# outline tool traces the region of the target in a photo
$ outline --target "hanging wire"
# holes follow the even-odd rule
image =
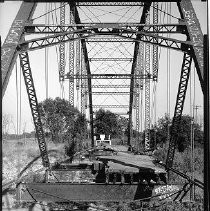
[[[21,134],[21,130],[22,120],[22,98],[21,85],[22,81],[21,83],[21,66],[19,69],[19,134]]]
[[[67,4],[64,4],[64,5],[57,8],[56,9],[56,5],[54,2],[54,5],[55,9],[52,9],[52,3],[50,3],[50,8],[51,10],[49,11],[54,11],[54,13],[51,13],[51,16],[53,24],[59,25],[58,22],[57,13],[57,9],[61,8]],[[60,82],[59,81],[60,85],[60,96],[62,99],[65,95],[64,87],[62,83]],[[59,61],[58,50],[58,46],[56,46],[56,54],[57,58],[58,70],[58,75],[59,73]],[[54,16],[55,14],[55,18]]]
[[[18,83],[18,76],[17,61],[15,65],[16,79],[16,113],[17,117],[16,124],[16,135],[18,135],[19,127],[19,98]]]
[[[171,13],[167,11],[168,12],[164,12],[166,11],[158,8],[156,8],[158,10],[164,14],[165,15],[167,15],[174,18],[178,20],[180,20],[180,18],[175,16],[171,15]],[[155,8],[154,6],[151,5],[151,7]],[[171,2],[170,3],[171,5]]]
[[[193,138],[193,118],[192,111],[193,107],[192,102],[192,71],[190,74],[190,79],[189,77],[190,81],[190,117],[192,117],[191,121],[190,130],[190,140],[191,156],[191,178],[193,181],[193,173],[194,175],[193,170],[194,172],[193,163],[193,140],[192,142]],[[193,195],[192,190],[191,188],[190,195],[190,199],[193,200]]]
[[[48,97],[48,56],[49,54],[48,55],[49,51],[48,53],[49,50],[47,46],[45,49],[45,86],[46,100]],[[50,4],[46,3],[45,6],[45,11],[47,15],[45,17],[45,25],[49,25],[49,15],[48,11],[49,11],[48,5]]]
[[[167,48],[167,115],[170,120],[170,85],[171,87],[170,82],[170,65],[171,67],[170,62],[170,49]],[[166,7],[167,13],[170,13],[171,11],[171,1],[170,3],[166,3]],[[167,135],[167,140],[169,143],[170,135],[170,126],[168,121],[167,132],[168,130]],[[171,23],[171,17],[169,16],[167,16],[167,23]],[[167,34],[167,37],[170,38],[170,34]]]
[[[66,6],[68,3],[67,3],[63,5],[54,9],[52,9],[49,11],[37,17],[32,19],[32,21],[33,21],[46,15],[53,12],[54,11],[55,11],[61,8]]]

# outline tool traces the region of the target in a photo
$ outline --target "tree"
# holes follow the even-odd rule
[[[50,98],[43,101],[43,102],[39,103],[39,107],[43,124],[43,126],[51,135],[53,143],[54,142],[64,142],[66,138],[70,137],[68,136],[73,136],[74,132],[75,122],[77,115],[79,115],[79,111],[77,109],[70,105],[70,104],[67,100],[56,97],[54,100]]]
[[[106,111],[102,109],[100,109],[96,112],[95,123],[94,121],[94,126],[96,129],[96,134],[100,134],[111,135],[112,137],[116,137],[122,134],[122,127],[121,129],[122,120],[120,124],[120,122],[117,115],[108,110]]]
[[[180,122],[179,129],[177,132],[178,139],[177,142],[177,147],[180,152],[185,150],[190,144],[192,129],[193,118],[191,116],[187,115],[183,115]],[[160,144],[165,143],[166,143],[168,135],[168,132],[170,132],[170,128],[172,121],[169,117],[170,116],[165,115],[165,116],[159,119],[157,123],[157,125],[152,127],[151,130],[150,137],[151,135],[151,140],[155,140],[155,142]],[[203,132],[201,131],[201,127],[196,123],[193,124],[194,133],[194,137],[195,143],[199,143],[202,144],[203,140]]]

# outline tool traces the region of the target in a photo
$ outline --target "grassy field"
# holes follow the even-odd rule
[[[3,153],[2,162],[3,169],[2,179],[2,183],[3,185],[8,183],[13,180],[17,180],[18,179],[18,175],[25,166],[36,157],[40,155],[40,153],[37,141],[34,139],[23,139],[19,140],[7,140],[3,142],[2,147],[2,155]],[[55,144],[51,142],[47,143],[48,150],[57,150],[60,152],[57,154],[49,154],[50,162],[53,163],[58,159],[65,159],[64,146],[64,144]],[[15,193],[11,193],[6,196],[2,198],[3,203],[3,207],[2,208],[6,209],[6,207],[13,208],[16,203],[15,197]],[[34,172],[38,170],[43,168],[41,159],[38,159],[25,173],[24,175],[28,175],[26,176],[31,179],[32,174],[34,178]]]

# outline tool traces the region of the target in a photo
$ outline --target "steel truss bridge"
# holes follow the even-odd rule
[[[177,133],[185,101],[192,61],[194,62],[202,90],[204,93],[204,73],[203,36],[197,16],[190,0],[175,0],[169,1],[177,10],[177,17],[167,13],[174,21],[168,22],[161,21],[161,4],[166,1],[143,1],[139,2],[111,1],[107,2],[97,1],[67,1],[61,2],[58,8],[60,12],[57,23],[45,23],[37,22],[34,16],[39,1],[33,2],[29,0],[22,3],[20,8],[4,42],[1,50],[2,74],[2,90],[4,95],[17,57],[19,57],[34,123],[44,167],[49,167],[49,161],[43,129],[38,106],[37,96],[32,74],[34,70],[30,63],[30,52],[54,46],[59,46],[59,80],[61,84],[68,83],[68,91],[69,101],[72,106],[76,105],[75,95],[80,95],[80,111],[88,116],[90,122],[92,145],[94,145],[94,120],[93,116],[95,109],[102,108],[110,109],[114,108],[128,116],[128,145],[131,145],[133,124],[139,132],[140,124],[140,114],[142,115],[140,103],[144,92],[145,149],[150,150],[150,136],[149,131],[151,124],[150,120],[151,110],[151,92],[150,88],[152,83],[158,83],[159,76],[159,56],[161,48],[171,49],[183,53],[183,61],[176,61],[181,63],[180,77],[172,125],[171,126],[169,147],[166,164],[167,169],[172,167],[177,139]],[[126,20],[122,15],[116,23],[114,18],[100,19],[100,13],[103,13],[102,7],[119,8],[127,7],[136,9],[137,19]],[[98,104],[94,99],[95,95],[102,97],[107,95],[117,97],[122,96],[128,98],[120,104],[118,100]],[[87,11],[91,14],[92,19],[85,17]],[[111,15],[114,13],[111,9],[106,15]],[[113,48],[106,47],[108,42]],[[68,68],[65,66],[68,59]],[[132,51],[127,50],[132,46]],[[94,14],[94,10],[99,12]]]

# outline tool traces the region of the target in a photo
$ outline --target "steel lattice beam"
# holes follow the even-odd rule
[[[126,105],[93,105],[93,108],[127,108],[130,106]]]
[[[14,20],[5,40],[1,48],[1,65],[2,85],[2,96],[4,96],[12,71],[14,64],[18,54],[17,51],[17,47],[20,42],[22,39],[24,31],[25,24],[29,21],[33,14],[37,4],[35,3],[29,3],[23,2],[21,5],[19,10]]]
[[[80,35],[81,43],[82,53],[84,57],[85,68],[87,72],[87,83],[88,87],[89,101],[89,112],[90,116],[91,134],[91,142],[92,148],[94,145],[94,138],[93,121],[93,113],[92,102],[92,98],[91,91],[92,93],[91,79],[91,75],[90,66],[88,58],[88,53],[86,45],[85,39],[81,39],[82,37],[82,35]],[[77,24],[80,24],[81,22],[78,11],[76,7],[75,2],[69,2],[70,8],[71,11],[73,12],[72,8],[73,9],[74,7],[74,16],[75,20],[73,21]],[[78,30],[82,30],[82,27],[77,27]]]
[[[150,148],[150,80],[146,79],[145,80],[145,150],[149,150]],[[150,44],[146,43],[145,46],[145,74],[150,74]],[[150,17],[148,14],[146,21],[146,23],[149,23],[150,21]]]
[[[84,29],[88,29],[86,30],[92,29],[96,30],[97,29],[114,28],[123,30],[133,30],[130,32],[128,31],[129,34],[133,31],[138,31],[138,27],[143,27],[145,28],[141,31],[143,32],[152,33],[179,33],[184,34],[185,30],[184,29],[186,25],[182,22],[178,23],[180,24],[156,24],[158,23],[151,24],[125,23],[89,23],[62,25],[52,25],[38,24],[34,24],[26,25],[25,28],[25,32],[28,34],[52,34],[64,32],[69,32],[77,29],[77,27],[81,27]]]
[[[87,99],[87,93],[88,95],[87,86],[87,79],[81,79],[81,110],[83,114],[85,114],[85,110],[87,102],[86,103]],[[84,62],[84,58],[82,55],[81,64],[81,74],[87,74],[86,71],[84,64],[85,64]]]
[[[129,110],[129,115],[128,132],[128,143],[126,144],[130,145],[131,144],[132,126],[132,116],[133,100],[133,96],[134,82],[134,75],[136,67],[137,58],[139,47],[139,42],[135,42],[133,61],[132,65],[131,74],[132,76],[130,84],[130,93]],[[149,3],[145,3],[142,14],[141,18],[140,23],[143,24],[146,22],[147,15],[148,15],[151,3],[151,2]],[[138,28],[138,30],[137,39],[140,40],[140,34],[139,34],[144,27],[142,26]],[[135,77],[137,76],[136,74]]]
[[[93,95],[129,95],[132,93],[128,92],[109,92],[105,91],[107,92],[92,92]],[[137,94],[135,92],[132,94]]]
[[[140,86],[142,79],[135,79],[134,89],[137,94],[135,96],[135,106],[134,106],[136,113],[135,112],[136,126],[136,131],[139,132],[139,101],[141,86]],[[143,48],[142,47],[142,43],[139,43],[139,47],[138,52],[136,66],[135,75],[141,75],[144,73],[141,70],[141,57]],[[138,150],[139,142],[138,144],[139,140],[139,136],[137,137],[138,142],[136,143],[136,147]]]
[[[153,35],[145,32],[125,29],[121,28],[103,28],[99,30],[98,28],[90,28],[86,29],[83,29],[75,30],[71,32],[67,32],[59,33],[54,35],[33,39],[24,42],[19,45],[19,48],[23,50],[30,50],[41,49],[48,46],[53,46],[61,43],[64,42],[74,41],[79,39],[84,40],[90,37],[105,35],[119,36],[119,37],[128,39],[132,40],[136,42],[142,41],[147,43],[177,50],[182,51],[189,51],[192,44],[190,41],[183,41],[171,38],[169,38],[161,36]],[[78,37],[72,38],[71,34],[82,34]]]
[[[81,6],[143,6],[144,3],[142,2],[117,2],[119,1],[113,2],[110,1],[104,2],[101,1],[101,2],[96,1],[98,2],[94,1],[88,2],[89,1],[85,2],[80,2],[82,1],[78,2],[77,1],[76,5]]]
[[[129,62],[133,61],[133,58],[89,58],[89,60],[90,62],[95,61],[131,61]]]
[[[103,85],[94,85],[93,83],[92,88],[128,88],[131,86],[129,85],[120,85],[122,84],[117,85],[113,84],[107,85],[109,84],[105,85],[107,84]]]
[[[183,60],[181,73],[179,85],[178,92],[176,100],[176,104],[175,108],[174,115],[172,122],[172,125],[170,129],[170,134],[171,132],[169,146],[166,163],[167,168],[170,167],[168,168],[172,167],[173,163],[174,156],[176,145],[178,139],[177,132],[178,132],[182,114],[187,88],[188,83],[189,79],[191,66],[192,60],[192,56],[188,54],[185,53],[184,56]]]
[[[27,92],[28,94],[29,102],[33,119],[35,127],[40,151],[42,158],[42,162],[44,167],[50,167],[50,164],[48,156],[47,147],[45,140],[44,132],[43,129],[40,115],[39,110],[37,98],[33,80],[32,75],[31,69],[29,61],[28,53],[26,52],[21,52],[19,55],[20,59],[20,63],[22,70],[25,83]]]
[[[79,78],[80,74],[80,62],[81,58],[80,55],[81,57],[80,50],[80,40],[77,40],[76,43],[76,89],[79,90],[80,82],[80,76]]]
[[[74,74],[74,52],[75,54],[74,47],[74,42],[69,42],[69,76],[70,74],[69,83],[69,101],[72,106],[74,106],[74,79],[73,81],[72,77]],[[74,22],[73,12],[70,9],[70,20],[69,20],[72,25]],[[72,35],[72,39],[73,37],[75,35]]]
[[[98,74],[82,75],[75,75],[71,76],[68,74],[66,74],[65,77],[67,79],[77,79],[75,78],[84,79],[90,79],[88,78],[93,79],[132,79],[130,78],[137,79],[135,78],[144,79],[153,79],[152,75],[148,74],[131,76],[133,75],[131,74]]]
[[[152,59],[153,75],[153,80],[156,81],[158,80],[158,47],[157,45],[153,45],[152,48]],[[153,23],[156,24],[158,23],[158,2],[154,2],[153,5]],[[156,28],[158,27],[154,27],[154,31],[156,32],[155,35],[158,35],[158,31],[160,31]]]
[[[59,79],[60,81],[64,81],[65,67],[65,43],[61,43],[59,46]],[[65,3],[63,2],[61,2],[60,5],[61,6],[60,11],[60,24],[63,25],[65,24],[65,5],[64,7]],[[61,31],[64,31],[64,29],[65,28],[61,27]]]

